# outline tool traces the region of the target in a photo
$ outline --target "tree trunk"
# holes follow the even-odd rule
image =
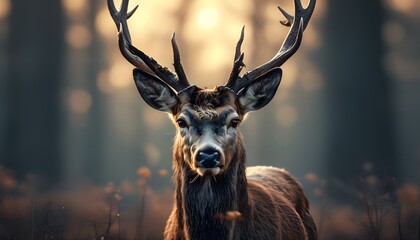
[[[358,176],[364,163],[371,163],[376,174],[380,177],[397,175],[391,102],[390,95],[390,82],[383,69],[383,60],[384,46],[381,36],[381,31],[384,18],[384,9],[380,0],[367,1],[361,0],[354,1],[329,1],[329,11],[326,17],[324,34],[325,38],[322,51],[325,58],[322,67],[326,77],[327,109],[329,121],[329,157],[327,161],[327,171],[333,178],[348,179]]]
[[[33,173],[52,183],[59,179],[61,171],[60,155],[59,126],[61,107],[59,95],[60,91],[63,49],[64,42],[63,37],[63,15],[60,1],[52,0],[33,1],[27,0],[13,1],[11,12],[9,18],[8,61],[8,75],[6,80],[7,94],[7,107],[5,117],[6,121],[5,126],[6,145],[1,154],[2,164],[16,172],[17,176],[21,177],[28,173]]]

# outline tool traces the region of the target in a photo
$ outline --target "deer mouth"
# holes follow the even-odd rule
[[[219,174],[222,170],[220,166],[216,166],[218,167],[207,168],[203,167],[197,167],[196,171],[199,175],[203,177],[206,176],[215,176]]]

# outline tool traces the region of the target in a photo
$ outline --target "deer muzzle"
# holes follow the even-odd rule
[[[221,169],[222,168],[224,164],[223,155],[221,151],[214,147],[203,147],[205,148],[198,149],[195,154],[194,160],[194,164],[196,168],[199,175],[204,176],[209,175],[214,176],[220,173]]]

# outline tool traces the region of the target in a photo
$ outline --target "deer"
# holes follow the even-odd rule
[[[244,34],[244,26],[235,49],[233,66],[226,84],[212,88],[202,88],[190,84],[184,71],[174,32],[171,40],[173,55],[174,72],[163,66],[132,44],[127,21],[138,8],[128,11],[128,0],[122,0],[120,10],[116,9],[113,0],[107,0],[108,8],[118,30],[118,46],[123,57],[134,66],[133,76],[136,87],[142,98],[149,106],[157,110],[168,113],[176,128],[173,150],[173,160],[174,204],[163,234],[163,239],[318,239],[316,226],[310,212],[309,203],[300,184],[295,177],[283,169],[269,166],[246,167],[246,153],[240,126],[249,112],[258,110],[266,106],[273,98],[279,86],[282,76],[281,66],[297,51],[301,44],[304,32],[314,11],[316,0],[310,0],[305,9],[300,0],[294,0],[295,16],[291,15],[281,7],[277,7],[285,17],[280,23],[291,28],[279,50],[271,60],[241,75],[244,65],[244,54],[241,50]]]

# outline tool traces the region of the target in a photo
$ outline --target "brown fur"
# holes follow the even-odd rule
[[[317,239],[316,227],[309,213],[309,205],[301,187],[294,177],[285,170],[273,167],[251,167],[246,169],[245,165],[246,159],[242,136],[238,131],[231,149],[226,153],[226,167],[222,173],[213,177],[208,176],[199,177],[190,168],[191,157],[186,150],[185,142],[178,131],[175,141],[173,157],[174,181],[176,186],[174,206],[167,223],[163,239]],[[181,109],[187,108],[191,111],[195,109],[205,110],[206,108],[218,113],[229,107],[239,112],[238,105],[234,94],[225,89],[216,88],[212,90],[196,89],[185,95],[177,109],[173,114],[175,120],[179,116]],[[243,119],[243,114],[239,113],[240,118]]]
[[[117,11],[113,1],[107,0],[109,11],[119,31],[119,46],[124,57],[137,68],[132,71],[138,91],[145,102],[155,109],[170,113],[177,127],[173,156],[174,181],[176,186],[175,195],[175,203],[164,233],[164,239],[317,239],[316,228],[309,211],[309,205],[301,187],[292,175],[283,170],[272,167],[259,167],[249,168],[247,175],[245,165],[246,159],[242,136],[238,128],[246,113],[260,109],[269,103],[274,96],[280,83],[282,74],[281,65],[295,53],[301,44],[303,33],[315,8],[315,0],[310,1],[307,8],[303,8],[300,0],[295,2],[295,22],[283,9],[279,8],[289,21],[281,23],[292,27],[279,51],[272,60],[240,76],[240,72],[244,66],[244,56],[241,50],[244,34],[243,29],[235,50],[235,62],[229,79],[226,85],[209,89],[201,89],[189,84],[182,66],[179,51],[173,34],[172,43],[174,54],[174,65],[176,74],[163,67],[143,52],[131,45],[131,39],[126,21],[135,10],[127,12],[128,0],[122,0],[120,11]]]

